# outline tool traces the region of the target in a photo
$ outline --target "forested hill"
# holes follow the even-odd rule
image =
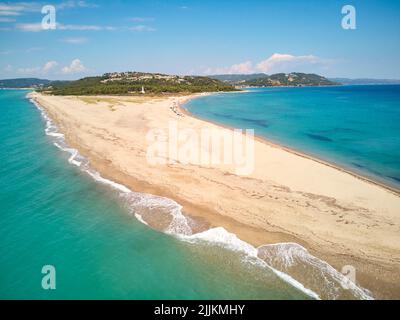
[[[17,79],[8,79],[0,80],[0,88],[31,88],[43,86],[48,86],[51,82],[50,80],[34,78],[21,78]]]
[[[130,72],[119,72],[117,73],[107,73],[102,76],[94,77],[89,77],[74,81],[65,84],[52,86],[46,89],[52,93],[58,95],[87,95],[110,94],[138,94],[142,92],[143,87],[145,94],[178,93],[193,93],[208,92],[231,91],[237,90],[230,84],[221,82],[221,81],[207,77],[191,76],[185,76],[169,75],[154,73]]]
[[[292,72],[294,73],[281,73],[269,75],[263,74],[235,75],[230,76],[226,75],[215,75],[210,77],[218,79],[230,84],[243,87],[248,87],[291,86],[316,86],[337,85],[341,83],[330,80],[322,76],[316,74],[312,74],[300,73]]]
[[[22,88],[27,88],[38,89],[45,88],[50,86],[61,85],[68,83],[68,81],[56,80],[51,80],[35,78],[16,78],[14,79],[8,79],[0,80],[0,88],[8,88],[6,89],[13,88],[17,89]]]

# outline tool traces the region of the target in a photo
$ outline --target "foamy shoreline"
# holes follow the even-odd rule
[[[96,146],[90,147],[86,144],[81,142],[82,137],[76,136],[75,137],[71,135],[73,130],[71,132],[72,127],[66,128],[81,118],[81,113],[78,118],[73,119],[69,117],[70,115],[66,114],[63,109],[63,104],[65,107],[66,98],[53,97],[33,95],[36,100],[41,100],[41,105],[49,113],[52,118],[56,123],[61,125],[61,131],[64,132],[62,127],[65,126],[66,135],[67,141],[73,145],[79,150],[86,156],[88,156],[89,160],[95,165],[96,169],[105,174],[106,177],[118,182],[128,186],[131,190],[133,186],[138,185],[137,181],[141,182],[143,180],[139,178],[135,183],[134,183],[125,177],[120,176],[123,171],[125,175],[132,176],[132,172],[127,171],[122,168],[119,169],[120,173],[116,175],[115,169],[111,170],[108,167],[113,164],[113,159],[106,159],[107,165],[101,164],[101,155],[99,159],[99,154],[92,154],[94,149],[98,148]],[[254,244],[257,246],[261,244],[278,242],[276,240],[271,242],[265,241],[269,237],[259,237],[260,231],[255,221],[249,223],[248,227],[243,226],[243,219],[239,220],[241,221],[230,220],[234,217],[225,217],[229,220],[224,219],[224,214],[216,220],[214,216],[210,219],[212,215],[210,211],[210,214],[203,215],[203,219],[209,220],[210,225],[216,227],[220,225],[225,227],[232,232],[233,231],[239,236],[247,241],[250,240],[249,242]],[[150,185],[154,190],[154,193],[164,196],[169,194],[165,189],[165,185],[160,189],[154,186],[153,180],[152,182],[151,180]],[[72,98],[69,98],[69,102],[78,108],[75,111],[79,109],[79,113],[83,110],[80,108],[85,108],[85,104],[81,102],[80,103],[76,101]],[[162,115],[165,115],[169,117],[173,116],[169,113],[167,108],[161,107],[157,109],[157,113],[162,111]],[[297,232],[296,235],[286,236],[281,236],[282,242],[288,239],[295,239],[299,238]],[[191,205],[188,203],[182,203],[184,208],[189,214],[191,217]],[[186,124],[190,125],[189,121],[195,121],[192,119],[186,119],[190,117],[185,117]],[[305,244],[310,244],[309,239],[306,238],[306,241],[302,240],[301,242]],[[191,97],[186,97],[184,98],[180,97],[181,103]],[[127,106],[127,105],[132,106],[132,103],[122,103],[122,105]],[[98,150],[102,150],[107,146],[103,144]],[[105,115],[113,115],[107,109]],[[175,200],[179,200],[183,196],[179,194],[178,199],[171,197]],[[198,210],[193,216],[200,216]],[[82,132],[83,136],[87,135],[87,132]],[[272,232],[264,229],[264,233]],[[253,230],[255,232],[249,232],[256,227],[257,230]],[[120,131],[117,126],[115,132]],[[312,197],[308,200],[313,203]],[[127,132],[119,132],[123,135]],[[256,198],[251,201],[257,202]],[[313,252],[317,252],[320,250],[313,250]],[[95,105],[90,105],[91,109]],[[201,121],[203,125],[204,125],[205,121]],[[133,188],[134,190],[138,190],[138,188]],[[168,103],[172,103],[170,99]],[[95,145],[100,141],[96,141]],[[144,120],[143,124],[147,123]],[[62,101],[55,101],[60,99]],[[237,216],[235,218],[243,217]],[[270,240],[275,238],[273,236]],[[196,121],[200,121],[200,120],[195,119]],[[128,181],[124,181],[125,178]],[[148,191],[147,189],[142,191]],[[257,227],[254,226],[254,222],[255,224]],[[272,231],[275,233],[277,231]],[[287,234],[290,235],[291,232]],[[123,141],[123,138],[120,140]],[[253,238],[253,241],[250,239]],[[346,250],[343,252],[346,253]],[[168,105],[165,106],[168,107]],[[151,189],[152,188],[146,188]],[[280,241],[280,235],[279,237]]]

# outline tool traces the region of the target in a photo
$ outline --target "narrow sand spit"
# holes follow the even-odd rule
[[[42,106],[64,134],[69,144],[90,160],[91,165],[105,177],[127,186],[133,190],[170,198],[182,205],[184,213],[194,220],[199,232],[212,227],[221,226],[241,239],[255,246],[274,243],[295,242],[305,247],[315,256],[328,262],[339,271],[346,265],[353,265],[357,271],[357,282],[379,298],[400,298],[400,196],[397,192],[347,172],[259,139],[254,142],[254,169],[249,175],[238,175],[236,166],[231,164],[205,165],[180,163],[178,158],[166,164],[150,164],[147,157],[149,142],[146,138],[150,130],[158,129],[168,133],[171,120],[180,129],[191,129],[199,132],[205,128],[231,132],[231,130],[193,117],[183,111],[178,106],[194,96],[161,97],[117,97],[113,96],[89,97],[60,97],[33,93],[29,96]]]

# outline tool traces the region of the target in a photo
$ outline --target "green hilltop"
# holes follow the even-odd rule
[[[270,75],[262,74],[229,75],[215,75],[211,77],[236,86],[245,87],[265,87],[288,86],[320,86],[339,85],[340,83],[330,80],[322,76],[315,74],[311,74],[294,72],[292,73],[279,73]]]
[[[221,92],[219,91],[236,91],[235,87],[230,84],[221,82],[221,81],[207,77],[193,76],[186,76],[170,75],[155,73],[131,72],[116,72],[114,73],[107,73],[102,76],[94,77],[87,77],[79,80],[52,86],[43,89],[57,95],[82,95],[119,94],[123,95],[130,94],[140,94],[143,88],[145,93],[155,94],[182,93]]]

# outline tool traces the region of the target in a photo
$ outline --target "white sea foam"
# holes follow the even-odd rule
[[[202,232],[187,236],[183,235],[179,235],[182,239],[189,242],[204,241],[221,245],[229,249],[247,254],[249,256],[253,257],[257,257],[257,249],[248,243],[241,240],[234,234],[229,232],[222,227],[216,227]]]
[[[214,245],[218,245],[230,250],[240,252],[249,258],[249,262],[265,267],[272,271],[282,279],[311,297],[317,299],[321,298],[316,292],[308,288],[286,272],[290,268],[302,263],[307,267],[311,266],[319,272],[324,280],[327,290],[337,290],[337,283],[346,283],[354,295],[361,299],[371,299],[370,293],[351,282],[350,286],[347,279],[327,263],[313,256],[303,247],[295,243],[282,243],[265,245],[257,248],[241,240],[234,234],[221,227],[214,228],[198,233],[193,234],[187,219],[182,212],[182,206],[170,199],[153,195],[135,192],[123,185],[102,177],[99,173],[91,168],[88,160],[79,154],[78,150],[68,147],[64,136],[38,103],[32,99],[29,100],[39,109],[43,118],[46,122],[45,134],[54,139],[54,145],[61,150],[70,154],[68,162],[76,166],[89,175],[96,181],[109,186],[118,191],[123,199],[129,203],[133,215],[143,224],[148,225],[140,213],[140,209],[145,208],[149,211],[156,209],[160,212],[165,212],[172,217],[168,227],[163,231],[184,241],[191,243],[205,242]],[[332,283],[336,283],[336,287],[332,289]],[[259,258],[261,249],[263,257]],[[318,288],[324,287],[320,283]]]
[[[307,266],[307,270],[306,274],[308,281],[312,287],[320,287],[321,282],[325,283],[325,289],[324,296],[330,299],[335,299],[340,298],[340,294],[346,291],[344,288],[348,288],[356,298],[367,300],[373,299],[370,292],[357,286],[352,280],[339,272],[326,262],[310,254],[307,249],[296,243],[279,243],[260,246],[258,249],[260,257],[270,265],[278,269],[287,273],[295,269],[303,266]]]
[[[192,231],[185,216],[182,213],[182,206],[177,203],[171,199],[154,195],[135,192],[131,192],[124,197],[129,203],[131,209],[135,215],[140,217],[143,221],[142,215],[138,212],[142,212],[144,208],[147,211],[157,211],[158,213],[162,213],[167,214],[171,216],[171,221],[168,226],[168,227],[163,230],[166,233],[173,235],[191,235]]]
[[[148,223],[145,221],[143,219],[141,215],[135,213],[134,215],[138,221],[139,221],[144,224],[148,226]]]
[[[251,258],[253,263],[257,263],[257,265],[267,268],[275,273],[280,278],[311,297],[315,299],[320,299],[317,293],[307,288],[289,275],[274,268],[269,265],[263,260],[258,257],[258,249],[246,242],[241,240],[234,234],[229,232],[222,227],[216,227],[199,233],[188,236],[184,235],[178,235],[182,240],[193,243],[200,241],[218,245],[230,250],[240,252]]]
[[[86,172],[98,182],[108,185],[117,190],[123,193],[131,193],[131,190],[125,186],[121,184],[117,183],[113,181],[102,177],[97,171],[89,169],[86,170]]]

